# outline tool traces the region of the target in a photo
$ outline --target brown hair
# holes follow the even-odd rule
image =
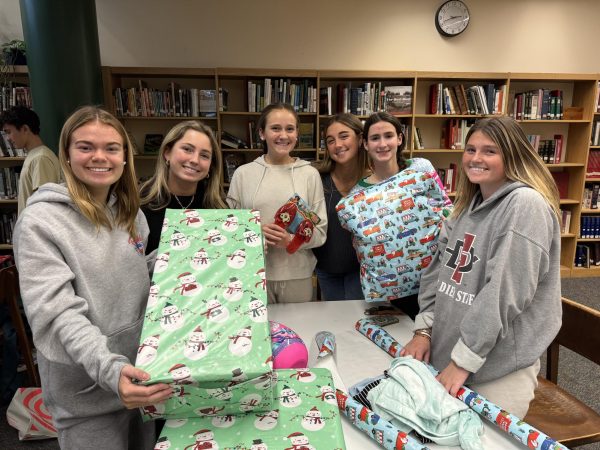
[[[402,124],[398,118],[387,112],[380,111],[382,112],[376,112],[370,115],[364,123],[363,132],[365,140],[367,140],[370,127],[379,122],[387,122],[393,125],[397,133],[401,138],[401,142],[397,149],[396,159],[400,170],[406,167],[406,161],[402,154],[402,152],[406,145],[406,137],[404,133]]]

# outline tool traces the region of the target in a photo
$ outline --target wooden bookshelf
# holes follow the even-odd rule
[[[310,159],[320,159],[323,155],[320,136],[322,128],[332,115],[338,113],[338,86],[360,87],[367,83],[377,83],[383,86],[410,86],[412,90],[412,107],[410,113],[397,116],[407,129],[406,156],[427,158],[438,168],[447,168],[452,164],[460,164],[463,143],[450,146],[442,145],[442,131],[451,119],[467,126],[475,120],[492,114],[466,114],[458,108],[454,114],[432,113],[430,93],[433,85],[441,84],[460,92],[460,85],[466,90],[478,85],[495,93],[497,113],[508,115],[513,114],[515,94],[536,89],[561,90],[563,107],[581,107],[583,112],[581,117],[557,120],[544,120],[523,119],[519,120],[526,133],[551,138],[556,134],[563,134],[563,160],[547,166],[552,172],[568,172],[568,197],[561,200],[561,208],[571,212],[571,228],[561,235],[561,277],[600,276],[600,268],[582,269],[574,267],[575,248],[583,240],[578,239],[581,215],[596,213],[581,208],[585,183],[600,182],[600,178],[585,178],[589,151],[600,146],[590,147],[590,141],[593,121],[600,117],[596,110],[599,74],[585,74],[485,72],[297,70],[248,68],[210,68],[206,69],[176,68],[103,67],[106,103],[113,108],[113,92],[116,87],[135,87],[140,80],[154,86],[174,81],[187,86],[228,91],[227,110],[218,110],[215,118],[196,118],[209,123],[220,138],[221,131],[226,131],[250,142],[248,122],[256,121],[260,113],[249,110],[248,82],[263,85],[266,78],[288,80],[316,87],[317,97],[316,111],[300,112],[301,123],[313,124],[313,147],[296,150],[296,155]],[[123,118],[123,123],[133,134],[139,146],[143,144],[142,133],[163,133],[182,117],[156,118]],[[222,148],[224,155],[243,155],[247,163],[263,151],[254,144],[247,149]],[[320,92],[330,87],[332,108],[331,115],[320,107]],[[153,167],[155,156],[136,156],[136,166]],[[421,133],[423,148],[416,148],[413,135],[417,127]],[[369,114],[356,114],[365,119]]]

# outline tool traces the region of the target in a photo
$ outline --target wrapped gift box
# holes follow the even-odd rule
[[[143,408],[145,419],[161,417],[176,418],[270,410],[273,402],[271,373],[272,359],[270,333],[266,307],[267,302],[264,269],[263,243],[258,212],[247,210],[175,210],[167,209],[162,230],[136,363],[136,366],[151,374],[150,383],[166,382],[172,385],[175,395],[164,404]]]
[[[450,214],[451,203],[440,182],[437,174],[429,162],[416,158],[413,165],[424,170],[406,169],[378,184],[352,192],[338,203],[337,210],[341,225],[353,234],[353,241],[361,267],[361,283],[364,296],[367,301],[395,300],[418,292],[422,270],[430,264],[437,249],[437,238],[442,220]]]
[[[281,369],[276,371],[275,400],[272,410],[265,412],[254,412],[237,416],[221,416],[173,420],[167,420],[155,448],[204,449],[287,450],[303,449],[308,450],[338,450],[345,449],[345,445],[333,382],[329,370],[322,368],[315,368],[310,370]]]

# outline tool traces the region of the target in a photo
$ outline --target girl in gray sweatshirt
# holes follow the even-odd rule
[[[60,136],[59,159],[67,184],[45,184],[30,198],[15,227],[15,256],[20,275],[21,295],[36,346],[44,400],[58,432],[61,449],[109,448],[114,449],[152,449],[154,439],[153,424],[143,426],[138,408],[165,400],[171,393],[169,385],[138,386],[133,379],[147,380],[149,375],[131,365],[135,359],[149,288],[149,267],[143,250],[148,236],[147,224],[140,210],[130,141],[122,125],[111,114],[95,107],[83,107],[67,119]]]
[[[431,362],[440,372],[438,379],[453,397],[465,382],[476,391],[513,414],[523,417],[534,394],[540,354],[548,347],[561,326],[559,197],[553,178],[531,145],[517,122],[507,117],[481,119],[470,129],[463,158],[453,215],[444,225],[439,238],[439,247],[433,262],[422,276],[419,296],[420,312],[415,321],[415,336],[405,347],[403,354]]]

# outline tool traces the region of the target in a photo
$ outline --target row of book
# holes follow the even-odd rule
[[[588,162],[586,172],[586,177],[596,177],[600,178],[600,150],[595,150],[591,149],[588,156]]]
[[[115,110],[118,116],[127,117],[216,117],[217,107],[217,91],[213,89],[182,88],[172,81],[166,90],[148,88],[145,82],[140,79],[138,87],[122,88],[116,88],[113,97]]]
[[[350,113],[361,116],[369,115],[375,112],[384,111],[394,115],[407,115],[412,113],[412,99],[413,89],[412,85],[404,86],[386,86],[381,82],[366,82],[354,87],[351,82],[347,85],[343,83],[337,84],[334,97],[334,86],[328,86],[320,89],[319,106],[319,114],[324,115],[330,115],[338,113]]]
[[[429,114],[436,114],[486,115],[493,114],[504,114],[504,100],[506,97],[506,85],[497,86],[491,83],[484,85],[475,85],[466,87],[462,84],[450,85],[445,85],[442,83],[438,83],[430,85],[430,91]]]
[[[0,199],[17,199],[17,192],[18,188],[20,171],[17,171],[15,167],[4,167],[0,169]]]
[[[465,148],[467,134],[475,122],[475,119],[449,119],[441,130],[440,148],[449,149],[461,149]]]
[[[575,261],[575,267],[588,268],[600,266],[600,243],[588,243],[586,244],[581,244],[576,246]]]
[[[451,163],[448,168],[437,168],[436,170],[444,186],[444,188],[448,193],[455,192],[456,188],[457,179],[458,173],[458,169],[457,164]]]
[[[596,146],[600,146],[600,121],[596,120],[593,124],[591,138],[591,145]]]
[[[425,144],[419,127],[415,127],[413,132],[414,148],[417,149],[422,150],[420,149],[425,149]]]
[[[32,104],[31,91],[29,87],[25,86],[19,86],[9,82],[8,84],[0,87],[0,111],[4,111],[16,106],[24,106],[31,108]]]
[[[306,79],[297,81],[289,79],[276,79],[266,78],[262,81],[248,81],[248,112],[260,112],[266,106],[273,103],[282,102],[291,104],[296,112],[313,113],[317,113],[317,91],[312,81]]]
[[[17,220],[17,213],[14,209],[13,211],[0,211],[0,242],[6,244],[12,244],[12,240],[14,227]]]
[[[562,134],[555,134],[553,139],[541,139],[541,135],[526,135],[529,141],[535,150],[546,164],[557,164],[565,161],[565,152],[563,152],[563,144],[564,140]]]
[[[588,216],[582,214],[580,224],[580,238],[585,239],[600,239],[600,215]]]
[[[561,234],[565,234],[570,233],[570,228],[572,213],[570,210],[565,209],[561,209],[561,228],[560,230]]]
[[[582,207],[588,209],[600,209],[600,194],[599,196],[600,188],[600,183],[594,183],[592,184],[586,184],[584,190],[582,203]]]
[[[24,149],[16,148],[14,146],[4,131],[0,130],[0,157],[24,157],[25,153]]]
[[[563,90],[557,90],[541,89],[541,88],[515,94],[512,115],[517,120],[558,120],[563,119]]]

